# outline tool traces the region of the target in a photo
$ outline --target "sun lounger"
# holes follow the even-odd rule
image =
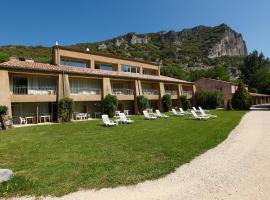
[[[111,122],[108,116],[109,115],[102,115],[102,121],[104,126],[115,126],[118,124],[116,123],[112,121]]]
[[[143,111],[144,117],[144,119],[150,120],[153,119],[157,119],[157,117],[156,116],[152,116],[145,110]]]
[[[208,116],[201,116],[196,114],[194,110],[191,110],[192,118],[192,119],[203,120],[207,120],[211,118]]]
[[[192,114],[189,112],[185,111],[181,108],[179,108],[180,112],[180,114],[186,115],[184,114]]]
[[[192,107],[192,108],[195,113],[199,113],[201,112],[194,107]]]
[[[125,123],[130,124],[134,122],[134,121],[126,117],[127,116],[123,113],[119,113],[120,121],[121,123]]]
[[[200,116],[208,116],[210,118],[217,118],[217,115],[207,114],[206,115],[205,111],[200,107],[199,106]]]
[[[172,109],[172,114],[175,116],[183,116],[185,115],[178,112],[174,109]]]
[[[166,115],[161,113],[159,110],[156,110],[156,116],[160,118],[167,118],[170,117]]]

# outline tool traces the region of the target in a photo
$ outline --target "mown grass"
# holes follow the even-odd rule
[[[29,127],[8,130],[0,133],[0,168],[7,168],[12,169],[15,173],[14,178],[10,181],[0,185],[0,197],[20,195],[53,195],[60,196],[84,188],[96,188],[113,187],[121,185],[134,184],[149,179],[154,179],[165,175],[173,171],[177,167],[192,160],[195,157],[214,147],[225,139],[229,133],[238,123],[245,112],[235,111],[212,111],[212,113],[217,114],[219,118],[208,121],[199,121],[191,120],[181,117],[170,117],[169,119],[150,121],[143,120],[138,116],[134,117],[135,123],[131,125],[119,125],[118,127],[108,128],[100,126],[100,120],[63,124]]]

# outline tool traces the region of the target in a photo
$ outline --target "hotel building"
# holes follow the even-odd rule
[[[194,83],[160,75],[160,65],[140,60],[131,59],[79,50],[74,50],[54,45],[52,55],[52,64],[37,63],[32,60],[24,60],[12,59],[8,62],[0,63],[0,105],[5,105],[9,107],[8,115],[13,118],[14,123],[18,123],[20,117],[29,117],[33,120],[38,121],[40,116],[51,116],[51,120],[57,121],[58,112],[57,103],[62,97],[69,97],[73,99],[75,103],[75,112],[88,113],[88,117],[94,118],[99,111],[98,105],[107,94],[111,94],[116,95],[119,101],[119,111],[128,110],[132,114],[137,114],[136,96],[143,95],[148,98],[151,108],[162,110],[162,106],[161,99],[164,94],[170,94],[172,99],[173,106],[179,106],[179,96],[185,95],[190,99],[195,91]]]

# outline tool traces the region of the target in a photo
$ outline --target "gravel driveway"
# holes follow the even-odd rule
[[[180,167],[174,172],[161,179],[152,181],[148,181],[132,186],[124,187],[120,187],[112,189],[104,189],[97,191],[91,190],[75,192],[62,197],[59,199],[75,199],[112,200],[177,200],[181,199],[185,200],[210,199],[232,199],[239,200],[248,199],[252,200],[261,199],[270,199],[270,111],[252,111],[245,115],[238,126],[233,130],[228,139],[215,148],[196,158],[191,162]],[[54,199],[48,197],[45,199]]]

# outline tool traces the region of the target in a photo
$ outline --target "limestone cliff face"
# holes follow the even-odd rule
[[[208,56],[210,58],[214,58],[224,56],[247,56],[247,48],[244,40],[243,39],[241,34],[235,32],[230,30],[231,29],[226,29],[228,30],[225,30],[223,38],[217,43],[212,47],[214,48],[209,49]]]

